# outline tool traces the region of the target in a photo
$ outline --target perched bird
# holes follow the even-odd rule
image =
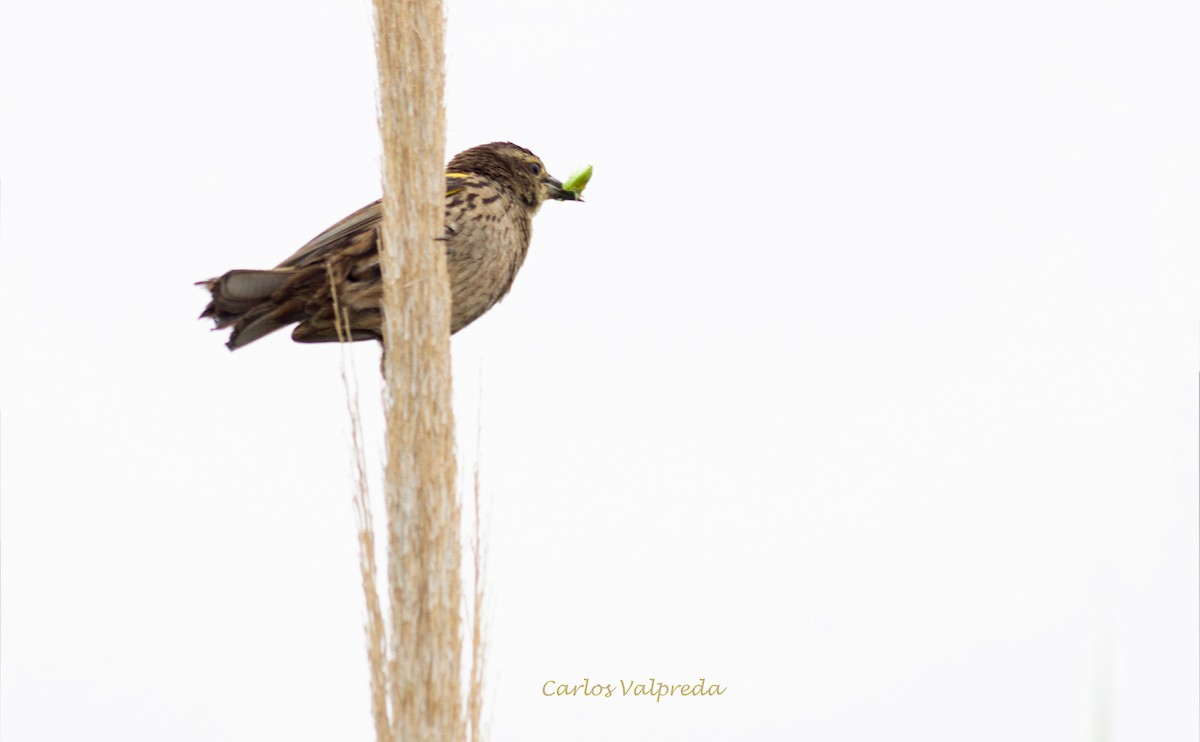
[[[330,227],[271,270],[232,270],[219,277],[200,282],[213,296],[200,318],[213,317],[217,329],[234,327],[227,345],[233,351],[280,328],[299,322],[291,335],[296,342],[329,342],[338,340],[331,285],[335,284],[339,307],[348,314],[352,340],[382,339],[381,318],[382,282],[377,242],[382,216],[382,201],[373,202]],[[580,200],[577,192],[564,190],[561,182],[549,175],[540,159],[528,150],[511,143],[499,142],[474,147],[456,155],[447,166],[444,239],[452,298],[451,333],[457,332],[485,313],[509,291],[530,245],[532,217],[545,200]]]

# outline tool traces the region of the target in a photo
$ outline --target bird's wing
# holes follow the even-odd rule
[[[381,199],[372,203],[347,216],[312,239],[291,256],[279,264],[276,268],[295,268],[313,264],[319,262],[345,243],[346,238],[368,229],[375,229],[382,219],[382,210]],[[465,173],[446,173],[445,195],[450,196],[462,190],[465,185],[477,180],[476,176]]]
[[[303,246],[294,254],[279,264],[276,268],[295,268],[318,263],[345,243],[345,238],[366,230],[375,228],[382,219],[382,211],[381,200],[377,200],[344,218],[318,235]]]

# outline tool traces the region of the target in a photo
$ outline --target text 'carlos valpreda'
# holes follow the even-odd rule
[[[703,696],[719,696],[724,694],[728,688],[714,683],[710,685],[705,678],[700,678],[695,684],[670,684],[651,678],[646,682],[638,680],[619,680],[617,684],[605,682],[593,682],[588,678],[584,678],[582,683],[561,683],[552,679],[545,682],[542,687],[542,694],[547,697],[587,697],[602,698],[625,697],[652,697],[658,703],[665,697],[678,696],[688,697]]]

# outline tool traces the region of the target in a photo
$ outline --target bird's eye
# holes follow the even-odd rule
[[[528,165],[530,172],[534,175],[540,175],[541,171],[541,165],[536,162],[529,162]]]

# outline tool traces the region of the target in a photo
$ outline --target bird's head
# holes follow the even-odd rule
[[[496,142],[471,148],[456,155],[448,165],[448,172],[471,173],[487,177],[510,190],[517,199],[535,212],[545,200],[581,200],[578,194],[564,189],[561,181],[551,176],[540,159],[529,150],[509,142]]]

